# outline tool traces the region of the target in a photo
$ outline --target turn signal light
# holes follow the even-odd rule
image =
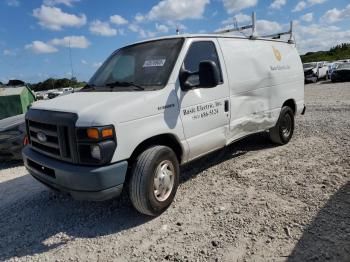
[[[103,128],[88,128],[87,130],[87,134],[88,138],[96,140],[107,138],[111,138],[114,136],[114,132],[112,127],[105,127]]]
[[[104,128],[102,131],[102,138],[114,137],[113,136],[113,129],[111,128]]]
[[[87,136],[91,139],[97,139],[95,140],[99,139],[99,130],[96,128],[88,128],[87,131]]]

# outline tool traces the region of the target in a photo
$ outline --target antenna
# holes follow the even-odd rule
[[[71,52],[71,48],[70,39],[69,40],[69,57],[70,61],[71,73],[71,80],[73,77],[73,72],[74,74],[73,69],[72,56]]]

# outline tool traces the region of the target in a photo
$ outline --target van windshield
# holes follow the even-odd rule
[[[183,38],[174,38],[147,42],[133,45],[122,48],[117,51],[107,59],[90,80],[88,84],[82,91],[106,91],[106,89],[113,91],[154,90],[161,89],[166,85],[171,72],[177,59],[183,43]]]

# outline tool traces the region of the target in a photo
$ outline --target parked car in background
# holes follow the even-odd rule
[[[47,97],[48,99],[52,99],[59,96],[63,94],[64,93],[56,90],[55,90],[53,91],[48,92]]]
[[[315,83],[320,79],[326,79],[327,75],[328,65],[324,62],[313,62],[309,63],[304,63],[303,66],[304,70],[305,82],[311,82]]]
[[[22,81],[18,80],[10,80],[8,84],[1,87],[0,90],[0,161],[15,159],[21,159],[21,153],[25,136],[25,125],[24,114],[31,105],[36,99],[36,97],[32,90]]]
[[[48,93],[50,92],[46,91],[39,91],[35,93],[37,100],[44,100],[48,99]]]
[[[0,120],[17,115],[26,113],[28,108],[36,99],[35,95],[31,89],[26,85],[6,85],[0,88]],[[16,80],[10,80],[14,82]]]
[[[25,133],[26,133],[25,128],[25,121],[24,114],[20,114],[0,120],[0,161],[18,159],[22,159],[21,152],[24,145]]]
[[[337,61],[339,62],[344,63],[350,63],[350,59],[346,59],[342,60]]]
[[[334,70],[331,76],[332,83],[333,82],[346,81],[350,81],[350,63],[341,63],[343,64],[339,64]]]
[[[337,62],[331,62],[333,63],[329,63],[328,66],[327,75],[327,79],[331,79],[332,75],[333,72],[336,67],[337,69],[337,66],[341,63]]]
[[[74,89],[71,87],[65,87],[67,88],[63,88],[52,90],[49,92],[48,91],[47,97],[50,99],[52,99],[59,96],[70,94],[74,92]]]

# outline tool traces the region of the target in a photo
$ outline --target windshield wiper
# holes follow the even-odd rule
[[[105,85],[112,88],[120,86],[128,87],[130,86],[138,88],[140,90],[144,90],[144,87],[141,86],[134,83],[135,82],[119,81],[114,81],[116,82],[108,83]]]

